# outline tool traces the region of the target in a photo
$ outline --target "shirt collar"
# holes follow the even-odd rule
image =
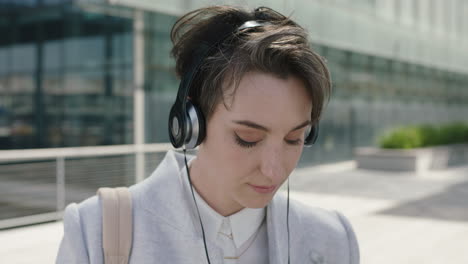
[[[215,241],[217,240],[218,233],[221,230],[223,222],[230,224],[231,229],[234,242],[236,247],[239,248],[259,229],[265,216],[265,208],[245,208],[236,213],[226,217],[221,215],[208,205],[202,197],[198,193],[195,188],[193,188],[194,194],[203,223],[205,234],[208,240]],[[186,170],[185,164],[180,172],[183,178],[182,180],[185,187],[184,189],[191,192]],[[189,168],[195,157],[188,162]]]
[[[240,211],[230,216],[229,217],[233,234],[233,238],[236,246],[238,248],[246,242],[260,227],[262,223],[265,216],[265,208],[245,208]]]

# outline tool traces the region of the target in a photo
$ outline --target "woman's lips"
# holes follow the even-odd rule
[[[252,187],[256,192],[264,194],[273,192],[275,190],[276,186],[277,185],[269,186],[260,186],[249,184],[248,185]]]

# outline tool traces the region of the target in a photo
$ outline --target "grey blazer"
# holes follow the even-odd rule
[[[169,264],[190,264],[207,263],[198,217],[195,214],[193,199],[189,191],[184,188],[180,172],[184,167],[183,155],[169,150],[164,159],[152,175],[140,183],[130,187],[133,204],[133,245],[130,258],[132,264],[158,263]],[[317,208],[311,208],[291,199],[290,204],[290,256],[292,264],[359,264],[359,251],[357,241],[351,226],[342,214]],[[102,239],[102,224],[100,202],[96,195],[78,204],[73,203],[67,206],[64,215],[64,236],[61,242],[56,262],[62,264],[82,263],[99,264],[103,263]],[[281,194],[277,193],[267,207],[267,219],[268,251],[270,264],[287,264],[286,198]],[[221,248],[207,241],[207,247],[212,264],[223,263]]]

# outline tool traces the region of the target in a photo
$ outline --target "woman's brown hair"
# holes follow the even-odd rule
[[[174,25],[171,32],[171,38],[174,45],[172,53],[176,61],[176,71],[179,76],[184,76],[193,66],[193,57],[199,47],[199,45],[213,34],[223,34],[223,32],[215,32],[221,23],[227,23],[240,25],[244,22],[251,20],[265,23],[262,27],[249,28],[234,32],[223,40],[204,60],[191,86],[189,95],[193,103],[199,106],[208,122],[215,108],[221,101],[225,104],[226,89],[234,84],[233,94],[235,93],[238,83],[245,73],[252,71],[258,71],[272,74],[280,78],[291,76],[297,77],[303,81],[312,99],[312,121],[317,122],[320,118],[325,101],[329,99],[331,87],[330,75],[323,58],[312,50],[306,31],[292,20],[269,8],[262,7],[250,12],[241,8],[229,6],[212,6],[192,11],[180,18]]]

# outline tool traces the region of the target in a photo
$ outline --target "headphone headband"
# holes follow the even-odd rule
[[[234,33],[238,32],[247,28],[251,28],[260,27],[270,23],[253,20],[250,20],[245,22],[239,26],[235,26],[229,23],[224,23],[217,26],[218,27],[212,31],[221,32],[227,32],[216,39],[216,34],[210,34],[209,38],[202,41],[194,52],[192,61],[190,65],[189,70],[185,73],[183,75],[180,83],[177,98],[183,103],[186,99],[188,97],[191,84],[203,63],[205,58],[218,46],[226,39]]]

